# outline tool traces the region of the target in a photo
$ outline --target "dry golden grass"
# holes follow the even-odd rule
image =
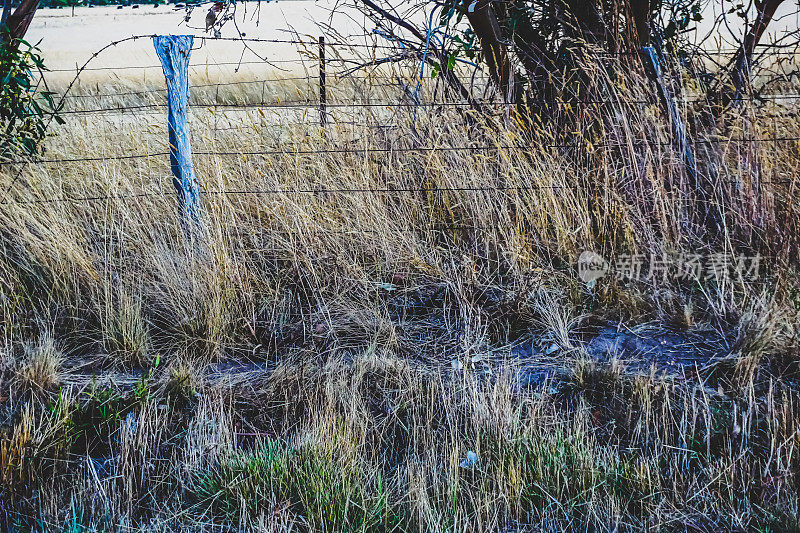
[[[8,527],[56,530],[250,530],[393,531],[642,530],[789,530],[798,528],[800,393],[798,389],[798,144],[730,141],[744,137],[796,136],[800,126],[792,117],[776,123],[728,119],[723,134],[697,154],[704,172],[716,169],[713,197],[726,226],[716,235],[700,225],[705,209],[687,183],[656,105],[614,104],[564,147],[561,132],[527,131],[510,120],[497,129],[468,122],[459,110],[368,108],[355,117],[389,129],[347,124],[353,117],[337,109],[324,136],[314,111],[251,109],[228,116],[199,110],[191,124],[196,167],[204,193],[204,250],[185,245],[166,157],[115,160],[109,156],[166,151],[166,127],[163,115],[75,116],[48,141],[45,159],[108,156],[100,161],[29,165],[0,211],[0,309],[5,346],[0,367],[0,461],[2,517]],[[574,262],[584,249],[612,258],[623,253],[762,253],[766,258],[760,279],[624,282],[604,277],[591,291],[578,279]],[[629,361],[593,361],[585,342],[604,323],[716,332],[714,349],[725,357],[667,373],[658,361],[647,371]],[[225,96],[226,101],[261,101],[251,88]],[[287,100],[298,88],[274,89],[267,98]],[[352,87],[332,93],[331,100],[360,97]],[[390,97],[373,88],[363,93],[375,100]],[[4,167],[2,185],[14,177]]]

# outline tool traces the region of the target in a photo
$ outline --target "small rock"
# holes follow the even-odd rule
[[[125,422],[129,429],[131,434],[136,433],[138,425],[138,418],[133,412],[129,412],[126,417]]]
[[[545,354],[549,355],[559,350],[560,348],[558,344],[554,343],[553,343],[546,349]]]
[[[464,460],[460,463],[460,467],[467,469],[473,469],[479,461],[479,456],[472,450],[468,451]]]
[[[461,370],[463,369],[463,365],[461,362],[461,361],[455,359],[451,361],[451,365],[454,370]]]

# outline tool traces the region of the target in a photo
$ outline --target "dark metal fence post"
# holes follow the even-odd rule
[[[695,158],[689,140],[686,128],[681,118],[678,106],[668,88],[663,78],[660,55],[654,47],[646,46],[643,49],[651,71],[651,75],[658,88],[661,101],[666,110],[672,127],[673,141],[681,155],[685,168],[694,185],[698,179]]]
[[[181,219],[185,229],[190,236],[197,230],[202,228],[199,184],[195,176],[188,130],[187,114],[188,108],[188,69],[193,37],[188,35],[153,36],[154,45],[161,62],[166,81],[168,96],[168,124],[170,151],[170,160],[174,186],[177,190],[181,209]]]
[[[320,122],[323,129],[327,123],[327,118],[326,105],[327,101],[326,86],[326,72],[325,45],[324,36],[319,36],[319,88],[320,110]]]
[[[662,105],[665,109],[671,124],[673,143],[680,154],[693,191],[705,207],[704,224],[716,231],[722,230],[723,226],[722,216],[717,206],[710,199],[711,193],[706,189],[709,182],[708,178],[703,178],[698,172],[696,161],[691,145],[688,132],[680,114],[680,110],[677,103],[665,81],[662,68],[663,54],[659,44],[658,48],[651,46],[643,47],[645,64],[649,71],[650,75],[657,87]]]

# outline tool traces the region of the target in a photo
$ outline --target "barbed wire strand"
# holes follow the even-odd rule
[[[371,148],[329,148],[288,150],[284,149],[275,149],[251,151],[194,151],[192,156],[218,156],[225,157],[238,156],[283,155],[352,154],[448,151],[521,150],[529,150],[533,148],[586,148],[593,149],[630,147],[629,143],[595,143],[586,141],[578,143],[546,143],[529,145],[521,144],[501,144],[470,146],[426,146]],[[53,159],[0,161],[0,166],[23,164],[54,164],[84,162],[100,162],[104,161],[141,159],[168,156],[170,151],[150,152],[152,153]],[[710,139],[697,139],[692,142],[696,145],[706,144],[755,143],[800,142],[800,136],[796,137],[752,138]],[[638,141],[634,143],[643,146],[673,146],[672,142],[657,142]]]

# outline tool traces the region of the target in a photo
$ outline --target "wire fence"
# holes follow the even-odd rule
[[[235,150],[195,148],[195,158],[245,158],[350,156],[357,157],[411,153],[446,153],[497,154],[514,151],[525,153],[532,145],[466,141],[459,145],[423,145],[413,130],[410,146],[381,140],[383,146],[363,146],[362,139],[335,138],[334,130],[345,127],[352,131],[385,132],[404,128],[412,130],[427,115],[469,112],[476,102],[457,96],[423,65],[417,54],[397,45],[301,40],[198,38],[203,45],[213,42],[236,42],[243,45],[278,44],[296,47],[297,58],[286,58],[190,63],[190,77],[194,70],[215,68],[225,73],[226,80],[192,82],[189,105],[196,123],[203,120],[211,134],[233,135],[256,124],[270,126],[279,133],[272,144]],[[80,78],[88,72],[114,74],[126,70],[161,69],[157,64],[104,67],[91,64],[104,50],[152,36],[136,36],[112,43],[96,53],[80,68],[48,71],[77,74],[60,100],[62,107],[58,113],[67,120],[99,125],[123,118],[122,129],[133,124],[130,119],[152,120],[165,114],[167,107],[165,87],[110,90],[96,86],[96,91],[80,87]],[[0,171],[9,176],[0,202],[28,205],[103,201],[168,196],[166,192],[142,192],[127,194],[98,194],[25,199],[11,194],[24,171],[43,164],[58,168],[71,165],[170,158],[170,151],[164,135],[164,149],[131,153],[90,154],[72,157],[43,157],[0,161]],[[779,92],[744,96],[734,100],[757,104],[755,120],[772,120],[772,135],[743,133],[716,138],[692,138],[692,147],[717,146],[731,147],[767,143],[800,143],[800,137],[785,133],[777,122],[796,120],[800,89],[790,86]],[[577,184],[479,187],[467,185],[456,187],[351,187],[202,189],[202,195],[332,195],[467,192],[519,192],[540,189],[562,190]],[[620,142],[591,142],[578,132],[568,141],[534,144],[537,150],[570,150],[584,153],[605,150],[671,148],[674,142],[643,139]],[[608,106],[623,108],[658,106],[657,98],[621,97],[615,95],[604,98],[565,99],[555,98],[532,100],[527,104],[569,109]],[[459,71],[460,80],[499,117],[508,113],[508,104],[486,96],[490,90],[490,76],[476,68]],[[323,130],[316,147],[305,138],[301,143],[283,139],[291,128]],[[258,67],[265,72],[291,66],[285,75],[258,75],[253,79],[234,79],[243,66]],[[675,99],[680,108],[690,110],[708,103],[703,96],[685,95]],[[760,180],[759,185],[796,185],[795,177]],[[790,58],[798,57],[795,50],[774,50],[769,53]],[[612,57],[639,55],[641,51],[621,51],[601,55]],[[321,61],[319,46],[335,51]],[[378,59],[378,54],[399,59],[387,64]],[[722,57],[735,51],[717,50]],[[83,93],[77,94],[72,91],[76,85]]]

